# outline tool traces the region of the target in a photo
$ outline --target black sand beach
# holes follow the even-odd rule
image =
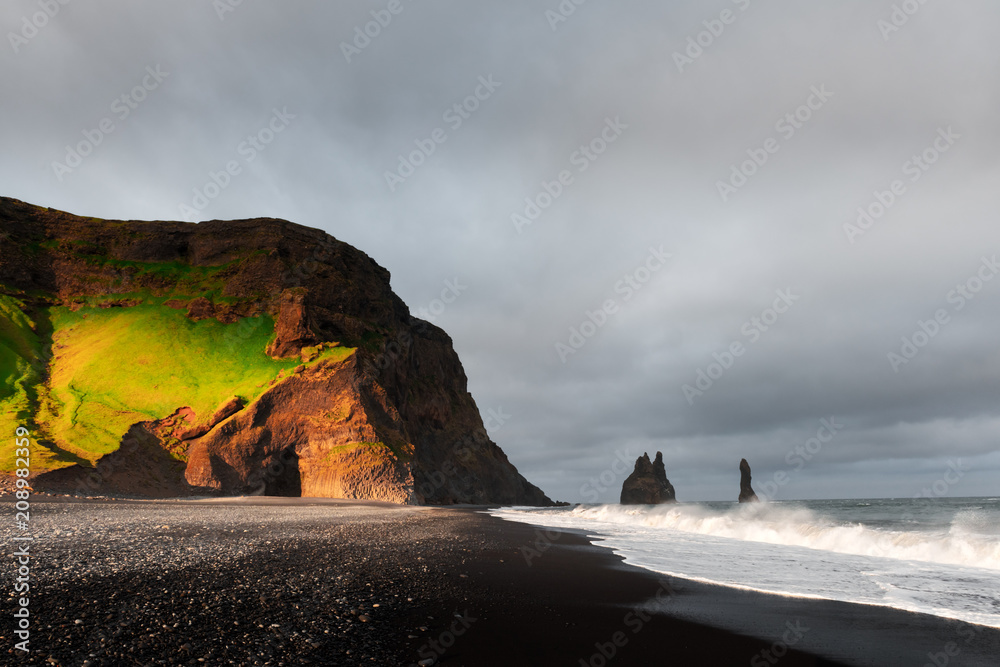
[[[883,608],[771,596],[660,577],[629,565],[581,535],[504,522],[468,508],[430,509],[344,501],[254,498],[219,501],[83,501],[35,498],[33,508],[31,653],[25,658],[13,652],[13,592],[3,597],[4,663],[47,665],[410,665],[418,663],[448,665],[915,665],[996,665],[1000,649],[1000,632]]]

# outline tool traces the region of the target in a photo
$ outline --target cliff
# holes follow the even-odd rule
[[[544,505],[552,501],[525,480],[487,434],[449,336],[432,324],[415,318],[390,288],[390,273],[360,251],[318,230],[275,219],[192,222],[99,221],[0,197],[0,432],[12,432],[19,423],[29,428],[37,442],[31,461],[37,488],[168,496],[192,493],[296,495],[389,500],[408,504],[490,503]],[[11,438],[0,447],[0,471],[9,472],[15,464]]]

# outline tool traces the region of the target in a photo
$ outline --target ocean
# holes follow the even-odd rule
[[[850,500],[774,501],[740,505],[729,502],[680,503],[654,506],[582,505],[566,508],[503,508],[490,513],[504,519],[542,526],[583,530],[625,558],[626,563],[681,578],[781,595],[885,606],[1000,628],[1000,498],[927,498]]]

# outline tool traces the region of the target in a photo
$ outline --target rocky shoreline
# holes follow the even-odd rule
[[[771,643],[660,615],[648,604],[669,594],[669,585],[642,570],[614,566],[620,559],[578,535],[505,522],[469,508],[432,509],[371,502],[256,497],[252,498],[156,501],[88,500],[36,497],[32,501],[32,599],[31,654],[15,654],[10,624],[0,628],[6,659],[29,665],[380,665],[576,665],[593,657],[603,641],[613,641],[629,614],[640,614],[642,635],[616,651],[619,664],[647,664],[666,650],[683,661],[748,659]],[[831,664],[792,651],[782,662],[790,666]],[[15,601],[13,593],[3,596],[3,617],[10,618]]]
[[[52,666],[185,665],[489,666],[747,664],[780,654],[781,667],[805,666],[919,664],[969,627],[942,618],[879,607],[772,595],[666,577],[631,566],[587,535],[508,522],[485,514],[482,507],[426,508],[375,502],[267,497],[167,500],[83,499],[34,495],[31,507],[31,653],[17,654],[11,621],[17,603],[12,584],[0,599],[0,655],[5,664]],[[962,644],[960,664],[991,665],[1000,647],[1000,631],[978,627],[972,644]],[[793,643],[783,634],[789,623],[809,631]]]
[[[49,665],[191,664],[283,665],[298,664],[400,664],[404,646],[430,640],[450,624],[457,609],[442,609],[437,603],[461,575],[440,568],[442,562],[462,563],[457,543],[434,539],[421,510],[376,504],[268,505],[265,499],[241,503],[42,500],[33,501],[34,623],[28,664]],[[14,643],[4,636],[5,650]]]

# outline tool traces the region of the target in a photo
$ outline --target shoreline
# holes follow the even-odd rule
[[[885,608],[757,593],[668,577],[632,565],[582,532],[540,528],[491,516],[479,507],[414,507],[364,501],[253,497],[237,499],[99,500],[35,498],[32,519],[38,537],[33,554],[38,619],[27,664],[115,664],[137,660],[143,664],[247,664],[412,665],[431,658],[439,665],[718,665],[922,665],[953,642],[958,653],[951,665],[993,664],[1000,649],[1000,631],[986,629],[963,641],[967,624]],[[6,652],[13,646],[9,625],[1,630]],[[5,617],[12,600],[2,595]]]
[[[623,664],[641,664],[664,652],[692,662],[683,664],[820,665],[924,665],[935,658],[953,665],[995,665],[1000,651],[1000,629],[883,606],[844,602],[818,598],[794,597],[662,575],[642,567],[625,563],[623,557],[593,539],[601,537],[592,531],[549,528],[526,523],[522,525],[544,541],[550,532],[563,536],[551,542],[553,586],[573,567],[565,561],[569,552],[579,550],[609,577],[616,572],[646,579],[645,590],[658,590],[665,581],[671,593],[661,603],[647,608],[669,623],[683,623],[683,635],[688,639],[681,650],[662,641],[663,633],[649,631],[630,639],[636,643],[636,656],[623,652],[615,658]],[[710,649],[719,653],[708,655],[689,639],[701,632],[707,637],[714,631],[721,635],[714,639],[730,645]],[[759,650],[747,654],[747,647],[737,645],[743,639],[759,643]],[[636,599],[617,601],[620,610],[635,610]],[[590,604],[608,599],[599,595],[588,599]],[[538,557],[538,563],[547,556],[548,550]],[[508,525],[513,522],[491,517]]]

